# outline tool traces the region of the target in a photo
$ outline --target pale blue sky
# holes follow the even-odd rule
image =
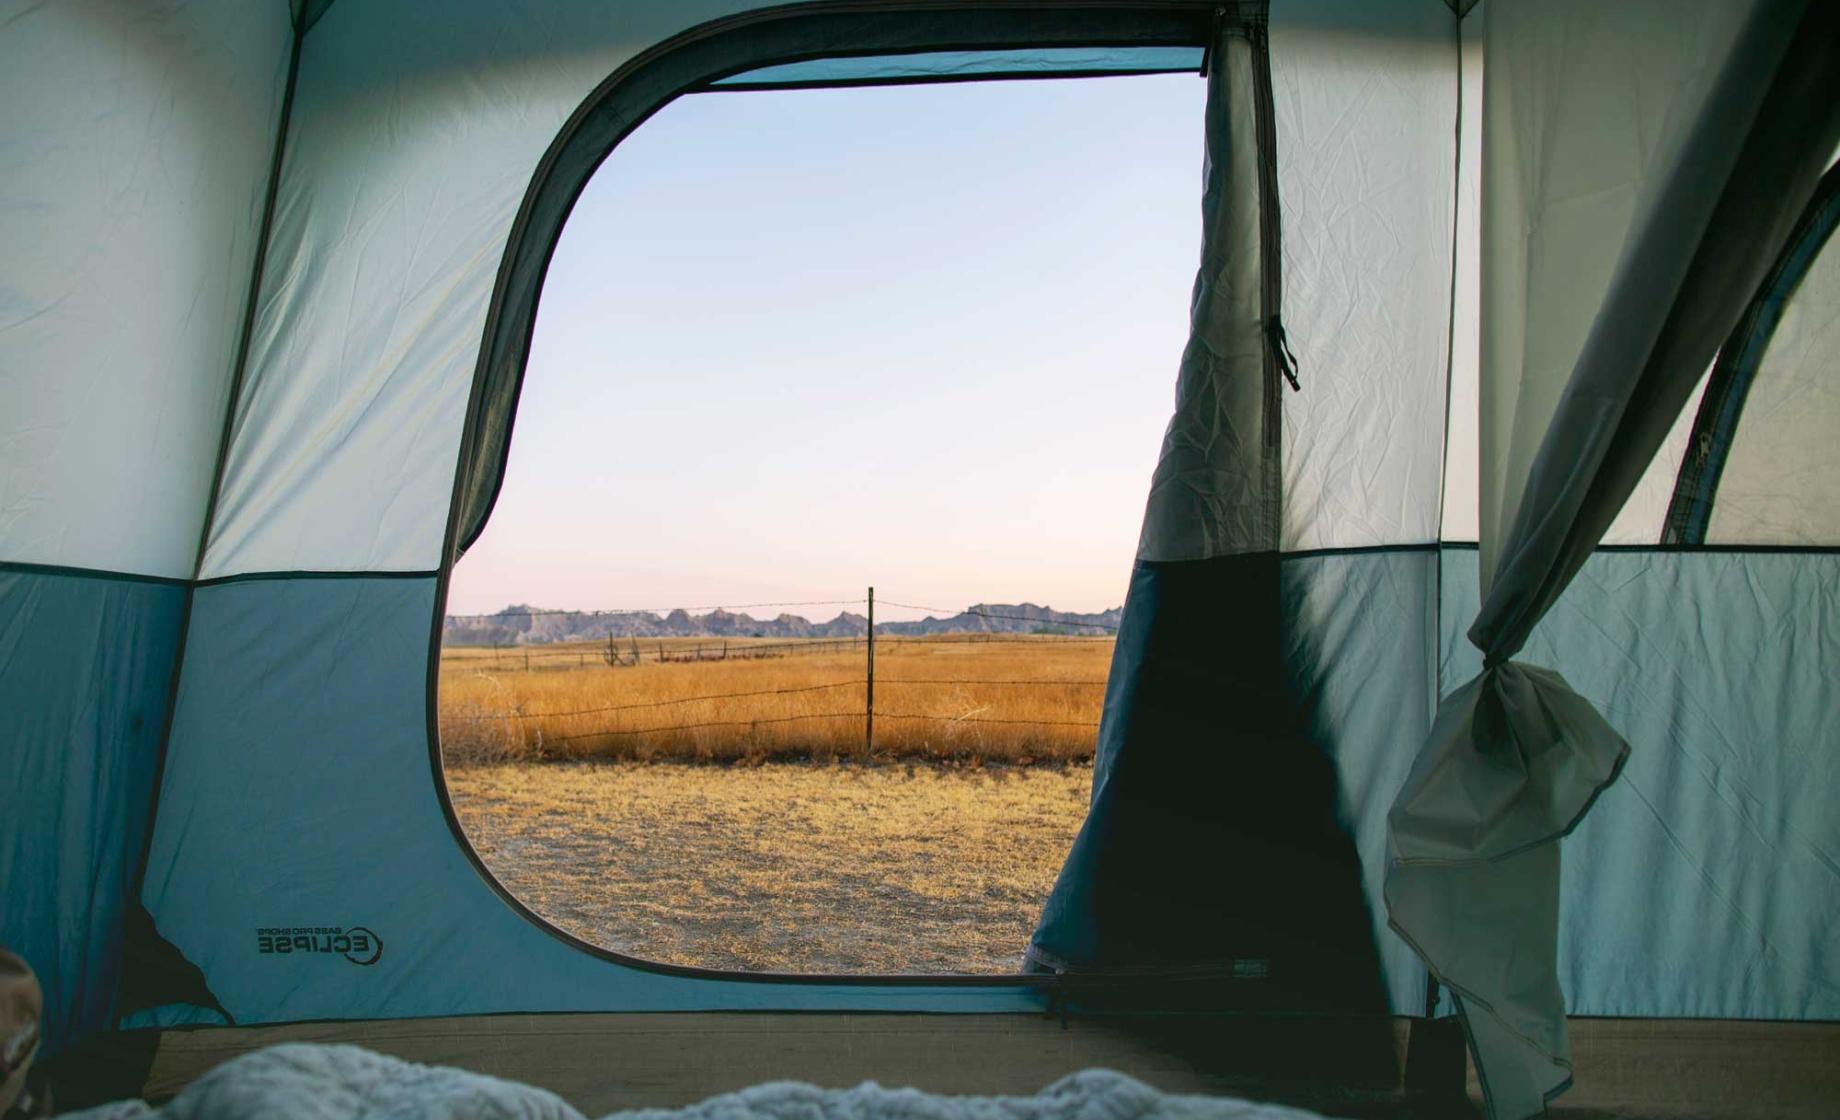
[[[1068,610],[1099,610],[1122,602],[1151,468],[1169,412],[1198,251],[1203,82],[1190,74],[1141,77],[699,95],[678,99],[616,149],[586,188],[564,232],[546,282],[503,491],[485,535],[456,568],[448,609],[483,613],[513,602],[582,609],[855,598],[872,582],[881,598],[944,606],[1029,600]]]

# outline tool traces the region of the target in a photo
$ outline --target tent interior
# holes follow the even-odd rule
[[[1164,1088],[1286,1101],[1337,1115],[1823,1115],[1840,1089],[1840,281],[1840,10],[1819,0],[809,0],[191,0],[0,4],[0,707],[0,944],[29,963],[43,994],[36,1056],[67,1103],[171,1094],[227,1057],[280,1040],[340,1041],[548,1085],[586,1109],[679,1104],[765,1079],[911,1084],[938,1092],[1027,1092],[1085,1066],[1115,1067]],[[459,829],[445,786],[436,714],[442,627],[452,566],[485,528],[503,476],[547,265],[572,205],[606,154],[672,99],[792,88],[1192,72],[1207,85],[1198,263],[1189,327],[1108,680],[1089,811],[1014,977],[758,975],[659,964],[589,945],[533,913],[494,879]]]

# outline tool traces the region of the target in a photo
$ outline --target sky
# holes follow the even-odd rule
[[[587,186],[566,225],[546,279],[502,492],[486,531],[455,568],[448,610],[479,614],[517,603],[572,610],[859,599],[874,584],[880,618],[909,617],[888,600],[942,607],[1028,601],[1064,610],[1097,611],[1122,603],[1150,477],[1171,406],[1199,247],[1203,80],[1181,75],[690,95],[671,103],[614,150]],[[816,620],[837,610],[789,607]]]

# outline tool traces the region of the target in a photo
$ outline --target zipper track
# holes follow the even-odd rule
[[[1242,30],[1252,48],[1255,128],[1258,151],[1261,263],[1261,319],[1265,326],[1262,492],[1266,539],[1263,543],[1274,549],[1280,546],[1282,533],[1282,392],[1289,377],[1285,371],[1282,352],[1282,242],[1276,154],[1275,109],[1271,77],[1268,27],[1262,22],[1247,25]]]

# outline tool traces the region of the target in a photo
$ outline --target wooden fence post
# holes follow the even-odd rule
[[[867,593],[866,678],[865,743],[865,761],[872,759],[874,746],[873,731],[874,709],[874,588],[869,586]]]

